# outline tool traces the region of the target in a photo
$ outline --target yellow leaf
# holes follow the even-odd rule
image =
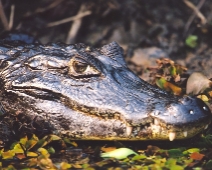
[[[59,140],[60,140],[62,139],[58,136],[54,135],[50,135],[52,141]]]
[[[15,156],[15,152],[14,154],[13,150],[10,150],[2,153],[2,158],[5,159],[11,159]]]
[[[65,162],[61,162],[60,165],[60,169],[64,170],[67,169],[71,168],[71,164]]]
[[[43,155],[45,157],[49,157],[50,155],[46,149],[44,148],[40,148],[39,147],[38,152],[42,153],[40,154]]]
[[[33,152],[27,152],[27,156],[30,157],[37,157],[39,155],[37,153]]]
[[[56,170],[57,169],[52,162],[51,159],[45,158],[43,160],[42,158],[39,162],[39,167],[42,169],[47,169]]]
[[[36,158],[31,158],[28,160],[28,164],[26,164],[30,167],[36,166],[38,163],[38,159]]]
[[[13,149],[13,151],[16,155],[17,152],[17,154],[22,153],[20,154],[24,153],[23,149],[22,148],[20,149]]]
[[[28,140],[27,136],[24,137],[20,139],[20,143],[25,146],[25,145]]]
[[[14,145],[13,150],[17,150],[21,149],[23,151],[22,147],[21,147],[20,143],[18,143]]]
[[[199,98],[205,102],[208,102],[209,100],[207,96],[205,95],[198,95],[197,98]]]
[[[73,164],[73,167],[79,169],[83,168],[82,167],[82,166],[77,164]]]

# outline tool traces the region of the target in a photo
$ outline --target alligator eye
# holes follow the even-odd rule
[[[68,65],[69,65],[69,71],[68,73],[76,78],[88,78],[100,76],[100,72],[96,69],[95,65],[90,64],[90,62],[85,60],[81,58],[76,57],[71,60],[70,61]]]
[[[74,61],[73,64],[73,68],[76,73],[81,74],[87,70],[85,69],[89,69],[89,65],[86,63],[79,61]]]

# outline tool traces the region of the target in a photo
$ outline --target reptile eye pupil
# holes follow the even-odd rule
[[[88,64],[87,63],[79,62],[80,61],[77,61],[73,62],[73,67],[76,73],[81,73],[85,72],[86,68],[87,70]]]

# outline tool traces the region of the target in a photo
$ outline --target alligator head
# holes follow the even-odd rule
[[[98,49],[94,49],[81,44],[71,45],[59,44],[39,45],[41,44],[22,45],[7,43],[0,43],[0,72],[2,100],[3,107],[9,112],[19,110],[30,117],[37,116],[49,123],[51,130],[57,134],[67,135],[73,139],[98,140],[150,140],[167,139],[171,140],[188,138],[195,135],[207,127],[210,122],[210,111],[206,104],[199,99],[191,97],[176,97],[145,82],[128,69],[123,57],[122,50],[117,43],[113,42]]]

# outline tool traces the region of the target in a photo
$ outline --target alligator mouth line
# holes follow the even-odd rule
[[[189,123],[188,121],[188,124],[174,125],[168,124],[161,121],[159,119],[153,118],[151,122],[144,125],[138,126],[131,126],[127,125],[126,128],[126,134],[128,137],[129,138],[135,138],[140,139],[138,138],[155,139],[153,140],[162,139],[167,140],[168,138],[171,142],[172,141],[176,139],[182,139],[189,138],[194,136],[200,132],[208,128],[210,121],[206,120],[201,122],[201,121]]]
[[[145,118],[137,125],[132,125],[121,116],[121,115],[122,114],[112,110],[107,110],[89,107],[79,105],[78,103],[60,95],[61,94],[51,93],[49,95],[49,91],[47,91],[35,88],[28,88],[30,89],[23,88],[22,88],[15,89],[22,93],[28,94],[28,95],[32,96],[36,96],[42,99],[47,100],[45,99],[50,100],[54,99],[61,100],[65,105],[71,109],[81,112],[84,114],[108,120],[109,119],[114,119],[122,121],[126,126],[125,132],[125,136],[127,136],[127,139],[138,140],[140,139],[138,138],[143,138],[152,140],[164,140],[170,139],[168,140],[172,141],[176,139],[182,139],[189,138],[194,136],[203,130],[208,128],[209,123],[210,125],[210,120],[198,120],[198,122],[190,122],[182,124],[168,124],[168,123],[164,121],[159,119],[160,118],[150,117],[150,116]]]

